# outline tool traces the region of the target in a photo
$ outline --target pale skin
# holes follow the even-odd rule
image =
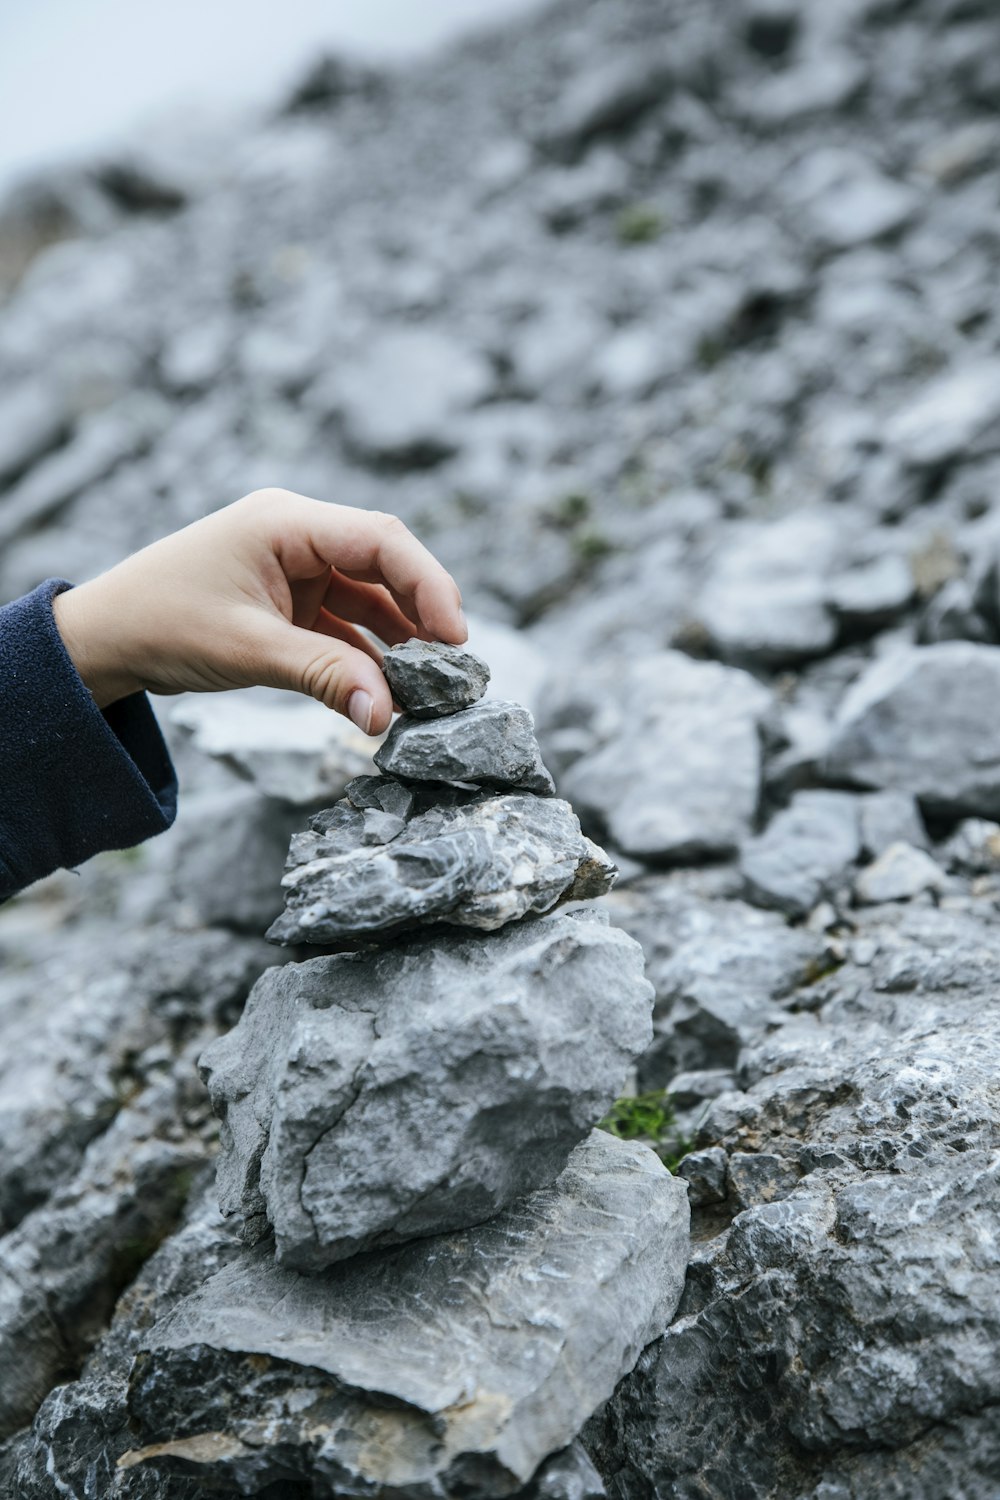
[[[394,705],[382,671],[380,642],[390,646],[412,637],[461,644],[468,638],[459,589],[449,574],[395,516],[318,501],[277,488],[258,491],[140,551],[96,579],[56,596],[53,605],[56,624],[77,671],[101,709],[141,689],[161,694],[222,690],[258,685],[298,691],[349,717],[364,733],[375,735],[387,729]]]

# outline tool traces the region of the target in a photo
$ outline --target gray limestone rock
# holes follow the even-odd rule
[[[822,897],[836,894],[860,852],[858,799],[851,794],[827,791],[804,791],[797,794],[788,808],[778,813],[763,834],[747,842],[741,851],[740,866],[749,898],[756,903],[795,915],[805,915]]]
[[[972,875],[995,874],[1000,872],[1000,823],[981,819],[965,819],[958,826],[943,848],[943,857],[950,868]]]
[[[517,703],[489,700],[473,704],[462,712],[424,722],[404,715],[397,719],[374,758],[377,765],[386,774],[417,781],[456,782],[501,789],[514,788],[545,796],[555,790],[552,779],[542,762],[530,713]]]
[[[688,1153],[679,1164],[677,1172],[688,1184],[691,1207],[702,1207],[724,1201],[727,1193],[727,1155],[721,1147],[710,1147],[703,1150]]]
[[[316,388],[313,399],[318,410],[339,417],[346,442],[360,459],[378,464],[421,467],[439,462],[458,448],[459,414],[483,398],[490,387],[490,371],[485,361],[452,336],[437,329],[405,326],[376,335],[356,357],[339,361],[332,374]]]
[[[927,813],[954,816],[962,813],[989,818],[1000,814],[1000,648],[965,642],[947,642],[927,647],[902,649],[873,664],[850,689],[841,704],[826,763],[827,775],[863,787],[898,789],[913,794]]]
[[[1000,362],[993,359],[967,363],[938,377],[897,413],[888,424],[887,438],[909,464],[918,468],[934,468],[971,453],[993,452],[1000,448]]]
[[[651,993],[638,944],[590,912],[511,926],[493,937],[451,937],[367,955],[343,954],[269,971],[255,986],[238,1026],[208,1049],[201,1061],[214,1106],[224,1122],[218,1186],[224,1213],[243,1212],[250,1243],[274,1227],[279,1262],[305,1271],[367,1249],[480,1222],[521,1194],[554,1180],[571,1150],[622,1091],[631,1064],[650,1042]]]
[[[542,723],[543,743],[557,745],[572,731],[576,739],[563,758],[565,767],[558,783],[563,794],[626,853],[639,857],[682,861],[729,853],[749,832],[759,797],[761,756],[758,727],[770,703],[770,694],[746,673],[711,662],[697,662],[679,652],[667,651],[634,657],[594,672],[574,673],[572,680],[554,687]]]
[[[996,1277],[1000,1266],[995,1228],[1000,1202],[996,1163],[1000,1132],[995,1080],[1000,1047],[994,1000],[1000,926],[980,905],[961,911],[908,906],[857,912],[867,951],[813,987],[812,1010],[746,1047],[740,1067],[747,1092],[723,1098],[699,1131],[698,1151],[716,1148],[742,1160],[762,1154],[784,1163],[778,1195],[760,1195],[712,1239],[695,1247],[679,1316],[584,1434],[589,1451],[621,1500],[703,1490],[737,1494],[750,1482],[761,1495],[843,1496],[859,1500],[873,1493],[927,1500],[955,1492],[989,1500],[998,1452],[991,1412],[1000,1377]]]
[[[389,777],[363,777],[350,784],[346,799],[313,818],[311,830],[293,837],[284,880],[286,910],[269,928],[268,939],[279,943],[378,940],[409,928],[440,923],[491,931],[525,916],[544,913],[563,901],[586,899],[605,893],[614,881],[615,866],[581,831],[578,819],[566,801],[516,792],[501,795],[405,785]]]
[[[395,700],[412,718],[433,719],[453,714],[474,704],[483,696],[490,681],[490,667],[473,653],[460,647],[412,639],[393,647],[385,653],[382,666]]]
[[[420,1500],[474,1493],[484,1499],[509,1495],[529,1480],[544,1459],[565,1447],[673,1314],[683,1282],[688,1236],[686,1192],[647,1148],[595,1133],[578,1146],[558,1179],[478,1228],[354,1259],[319,1275],[302,1276],[277,1266],[265,1246],[247,1252],[170,1310],[146,1335],[130,1384],[135,1447],[120,1460],[125,1469],[178,1470],[256,1494],[272,1480],[306,1479],[317,1497],[402,1494]]]
[[[868,794],[858,799],[861,837],[861,852],[866,858],[875,859],[894,843],[903,841],[919,849],[928,847],[928,838],[919,810],[913,797],[904,792],[887,791]]]
[[[859,902],[866,904],[876,904],[881,902],[909,900],[927,891],[940,891],[947,885],[947,879],[940,867],[928,853],[905,842],[898,841],[886,848],[875,861],[860,873],[855,882],[855,893]]]
[[[607,904],[612,919],[640,942],[646,955],[647,973],[655,988],[654,1043],[639,1064],[639,1081],[643,1089],[672,1086],[682,1070],[734,1069],[743,1047],[765,1026],[775,1029],[786,1020],[781,1002],[822,971],[827,961],[823,938],[803,928],[790,928],[781,916],[732,899],[710,899],[683,886],[679,876],[646,881],[613,893]]]

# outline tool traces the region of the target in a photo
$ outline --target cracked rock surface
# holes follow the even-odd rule
[[[180,1470],[256,1494],[278,1478],[308,1477],[313,1494],[330,1497],[399,1492],[420,1500],[466,1493],[471,1481],[484,1500],[511,1494],[527,1482],[543,1459],[572,1440],[584,1419],[610,1392],[641,1350],[667,1323],[679,1298],[687,1245],[686,1191],[646,1148],[595,1133],[578,1145],[555,1183],[519,1200],[486,1225],[350,1260],[319,1275],[302,1276],[276,1265],[266,1246],[244,1253],[171,1308],[145,1337],[130,1381],[129,1406],[137,1439],[123,1464],[166,1474]]]
[[[638,944],[589,912],[515,925],[492,937],[440,937],[371,955],[344,954],[273,969],[257,982],[239,1024],[204,1053],[201,1066],[224,1129],[218,1188],[224,1213],[241,1212],[251,1244],[273,1227],[279,1263],[308,1271],[366,1249],[479,1223],[522,1194],[554,1180],[570,1152],[622,1091],[631,1063],[649,1043],[651,994]]]
[[[271,941],[321,943],[384,938],[408,929],[440,924],[491,931],[525,916],[544,913],[561,902],[599,896],[612,887],[616,869],[607,856],[581,833],[578,819],[567,801],[514,792],[501,795],[435,788],[431,791],[409,788],[387,777],[353,781],[344,800],[313,818],[311,831],[293,837],[283,886],[287,908],[268,930]]]

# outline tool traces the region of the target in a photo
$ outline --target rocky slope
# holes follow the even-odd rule
[[[264,482],[400,512],[451,564],[513,682],[484,702],[531,701],[556,789],[618,858],[626,877],[605,905],[644,948],[657,1009],[638,1084],[674,1094],[697,1239],[681,1308],[552,1477],[548,1494],[628,1497],[992,1499],[996,1491],[1000,1017],[995,1000],[1000,880],[1000,560],[1000,318],[998,314],[1000,21],[986,0],[843,0],[810,8],[782,0],[570,0],[397,77],[328,62],[252,135],[199,157],[133,150],[25,196],[0,213],[0,480],[0,589],[7,598],[52,571],[76,576]],[[252,935],[279,915],[273,895],[288,837],[372,764],[348,731],[309,741],[288,710],[182,705],[174,734],[187,790],[184,826],[134,860],[100,860],[0,912],[0,1003],[9,1145],[0,1176],[0,1358],[7,1440],[0,1473],[15,1496],[164,1494],[138,1467],[114,1472],[83,1432],[119,1430],[123,1379],[151,1321],[235,1252],[208,1210],[197,1173],[215,1147],[192,1059],[233,1017],[263,963]],[[177,1478],[177,1500],[206,1491]]]

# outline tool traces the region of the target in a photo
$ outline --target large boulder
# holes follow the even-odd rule
[[[484,1500],[517,1492],[547,1456],[565,1447],[670,1318],[680,1297],[687,1257],[688,1217],[685,1185],[670,1176],[648,1148],[595,1133],[577,1147],[558,1180],[480,1227],[354,1259],[319,1275],[303,1276],[278,1266],[265,1245],[229,1264],[180,1302],[144,1336],[130,1385],[135,1447],[119,1461],[125,1469],[179,1470],[248,1493],[259,1493],[273,1480],[305,1479],[316,1497],[398,1494],[420,1500],[474,1493]]]
[[[553,1181],[573,1148],[622,1091],[632,1061],[650,1042],[651,993],[638,944],[593,913],[579,913],[511,927],[492,938],[451,937],[363,956],[345,953],[267,972],[255,986],[238,1026],[206,1050],[201,1065],[223,1123],[219,1189],[223,1212],[244,1214],[246,1240],[256,1241],[273,1226],[280,1263],[311,1270],[365,1249],[481,1222],[521,1194]]]
[[[946,816],[969,815],[993,818],[1000,812],[1000,648],[967,642],[951,641],[927,647],[902,649],[873,664],[849,690],[841,704],[825,767],[829,778],[868,788],[890,788],[912,793],[927,813]]]
[[[278,943],[376,941],[410,928],[443,924],[491,931],[524,916],[542,914],[561,902],[598,896],[611,887],[616,869],[604,853],[582,834],[576,815],[565,801],[519,793],[464,792],[436,786],[431,789],[407,787],[389,777],[364,777],[350,784],[346,799],[311,819],[311,830],[293,837],[284,881],[286,910],[270,927],[268,937]]]

